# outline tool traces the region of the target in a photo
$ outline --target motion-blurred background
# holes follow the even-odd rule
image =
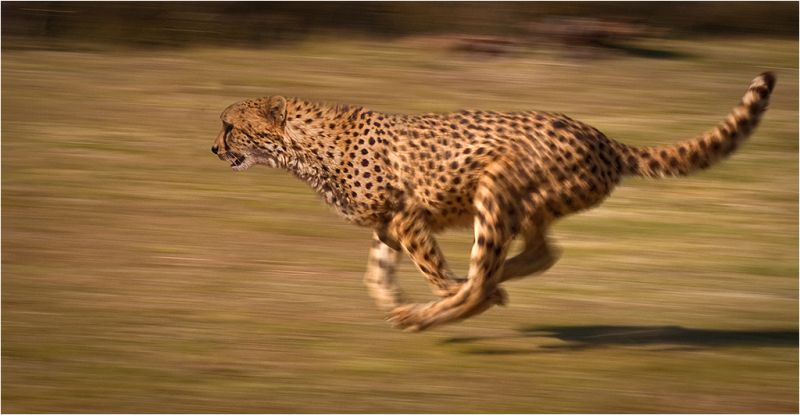
[[[12,412],[792,412],[798,411],[798,3],[6,3],[2,3],[2,410]],[[416,335],[390,329],[361,287],[370,231],[343,223],[307,186],[281,171],[258,168],[237,175],[209,152],[222,108],[239,99],[276,94],[363,105],[386,112],[450,111],[464,108],[559,111],[593,125],[619,141],[641,145],[671,143],[711,128],[736,104],[752,77],[767,69],[778,73],[778,84],[770,107],[753,139],[726,163],[686,179],[628,179],[602,207],[560,222],[553,233],[564,252],[561,261],[545,275],[508,284],[511,304],[462,323]],[[466,230],[440,236],[452,264],[463,274],[471,236]],[[400,272],[401,282],[415,301],[431,299],[421,277],[406,260]]]

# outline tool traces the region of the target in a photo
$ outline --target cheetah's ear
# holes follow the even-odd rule
[[[265,110],[267,118],[275,123],[278,127],[283,128],[285,125],[287,118],[287,102],[285,98],[281,96],[275,96],[270,98],[268,102],[268,106]]]

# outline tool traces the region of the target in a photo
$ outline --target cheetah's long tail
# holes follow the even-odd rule
[[[623,174],[637,175],[648,177],[679,176],[688,174],[708,167],[725,158],[738,148],[753,132],[768,105],[770,95],[776,82],[776,76],[771,72],[766,72],[761,74],[752,81],[740,102],[729,114],[724,121],[711,130],[698,137],[672,145],[652,147],[634,147],[621,144],[616,145],[623,167]]]

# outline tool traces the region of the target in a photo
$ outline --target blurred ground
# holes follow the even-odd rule
[[[631,48],[673,52],[669,55],[613,54],[580,59],[545,48],[490,59],[407,43],[316,39],[269,50],[209,48],[162,51],[94,49],[81,51],[4,49],[2,62],[3,408],[6,412],[792,412],[798,411],[798,102],[797,41],[755,37],[734,39],[643,40]],[[370,232],[341,222],[305,185],[279,171],[257,168],[237,175],[209,153],[221,110],[238,99],[275,94],[358,104],[389,112],[449,111],[464,108],[561,111],[599,128],[609,136],[630,144],[671,143],[713,127],[740,98],[751,78],[767,69],[779,74],[772,104],[754,137],[730,161],[687,179],[627,180],[602,207],[559,223],[553,235],[565,251],[561,260],[548,274],[507,285],[512,303],[465,322],[421,334],[402,333],[387,326],[361,286]],[[470,233],[453,231],[440,238],[457,270],[464,272]],[[400,280],[417,301],[430,298],[421,276],[405,261]]]

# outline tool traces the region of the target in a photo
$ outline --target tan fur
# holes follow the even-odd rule
[[[545,237],[550,224],[559,217],[593,207],[606,198],[625,174],[654,177],[684,175],[711,165],[733,152],[753,131],[766,107],[776,79],[771,72],[755,77],[740,102],[719,126],[696,138],[672,146],[636,148],[611,140],[594,128],[561,114],[540,112],[463,111],[445,114],[401,115],[378,113],[360,107],[334,106],[280,97],[261,98],[234,103],[222,113],[223,127],[211,151],[240,171],[257,164],[284,168],[316,189],[347,221],[374,229],[374,238],[365,281],[380,307],[390,310],[390,321],[398,327],[419,330],[470,317],[506,300],[501,282],[544,271],[554,264],[558,256]],[[433,235],[447,227],[473,225],[475,237],[467,279],[459,279],[452,273]],[[404,304],[393,274],[400,249],[408,255],[441,299],[427,304]],[[506,259],[509,244],[515,236],[522,236],[526,248],[514,258]]]

